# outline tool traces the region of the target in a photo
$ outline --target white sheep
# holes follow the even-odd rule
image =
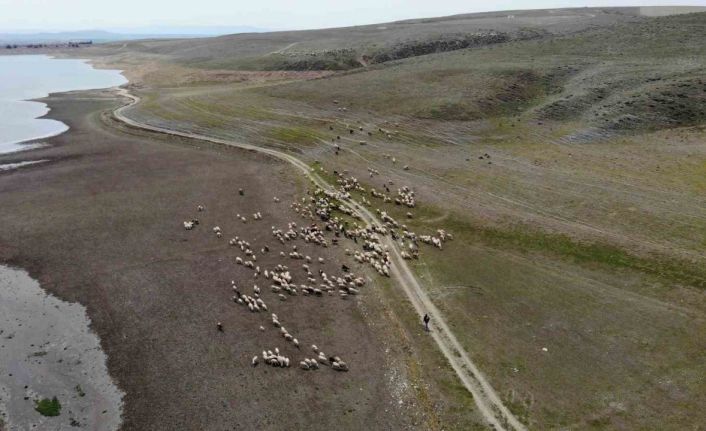
[[[342,361],[334,361],[332,364],[332,368],[337,371],[348,371],[348,367],[346,363]]]

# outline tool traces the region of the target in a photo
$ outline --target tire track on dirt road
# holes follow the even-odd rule
[[[526,427],[509,410],[478,368],[470,358],[448,326],[440,310],[434,305],[401,255],[396,243],[385,235],[382,240],[391,253],[391,275],[403,291],[419,315],[429,314],[436,327],[430,334],[466,388],[472,395],[476,405],[486,421],[496,429],[526,431]],[[219,144],[258,152],[269,155],[292,165],[316,185],[324,190],[335,191],[334,187],[315,173],[306,163],[291,155],[281,151],[240,142],[206,136],[195,133],[179,131],[147,124],[131,119],[124,114],[125,110],[139,103],[141,98],[120,87],[116,92],[121,96],[130,99],[129,103],[114,110],[113,114],[116,119],[132,127],[149,131]],[[374,214],[353,200],[341,202],[361,217],[364,222],[370,225],[383,225]]]

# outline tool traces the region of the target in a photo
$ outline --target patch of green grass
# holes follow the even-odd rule
[[[518,250],[524,252],[538,252],[549,253],[576,263],[586,265],[603,265],[618,269],[635,270],[673,282],[706,290],[706,269],[686,261],[656,255],[643,257],[617,246],[603,243],[580,241],[563,234],[546,232],[524,225],[515,225],[507,227],[492,227],[475,224],[456,215],[450,215],[443,223],[445,229],[454,234],[455,238],[471,242],[479,242],[495,248]],[[430,214],[429,219],[440,212],[436,210],[419,207],[413,211],[416,219],[406,221],[407,223],[419,232],[433,231],[424,224],[425,213]],[[401,211],[387,210],[399,220],[403,220]]]
[[[601,418],[596,418],[588,420],[588,425],[593,429],[609,429],[610,427],[611,421],[610,417],[599,417]]]
[[[300,144],[313,145],[317,143],[316,141],[321,138],[318,132],[312,129],[298,126],[292,126],[290,127],[281,127],[275,128],[269,131],[270,137],[276,140],[292,144]]]
[[[443,222],[443,228],[455,235],[455,239],[467,242],[480,242],[491,247],[516,250],[524,252],[537,252],[548,253],[584,265],[602,265],[617,269],[633,270],[658,277],[664,280],[701,289],[706,289],[706,269],[686,261],[659,255],[639,256],[623,248],[605,243],[580,241],[563,234],[546,232],[529,226],[518,224],[506,227],[494,227],[480,225],[451,213]],[[418,205],[413,211],[415,219],[405,219],[406,207],[379,204],[380,208],[385,210],[398,221],[406,223],[413,231],[420,233],[433,233],[438,227],[438,223],[432,223],[430,227],[425,219],[434,219],[442,214],[440,209],[427,205]]]
[[[578,241],[573,239],[566,235],[543,232],[526,227],[518,225],[507,229],[489,228],[476,228],[470,227],[470,231],[482,241],[487,244],[500,247],[510,247],[524,251],[534,251],[547,252],[568,258],[577,263],[584,264],[602,264],[617,268],[636,270],[687,285],[706,290],[706,273],[703,269],[685,262],[663,257],[641,257],[630,253],[622,248],[607,244]],[[464,224],[468,230],[468,224]]]
[[[524,400],[511,398],[505,398],[504,402],[506,406],[522,423],[527,424],[529,423],[530,414],[530,410],[527,404]]]
[[[59,416],[61,409],[61,405],[56,396],[51,399],[45,398],[35,402],[35,410],[41,414],[41,415],[50,417]]]
[[[620,247],[604,243],[580,241],[563,234],[547,232],[521,224],[505,227],[493,227],[476,224],[456,214],[451,214],[442,222],[444,229],[455,235],[456,240],[471,242],[479,242],[495,248],[518,250],[524,252],[536,252],[549,253],[581,265],[602,265],[617,269],[634,270],[673,282],[706,290],[706,269],[686,261],[662,256],[640,256]],[[432,220],[443,214],[440,209],[430,205],[418,205],[412,211],[415,217],[410,220],[405,217],[408,208],[384,203],[365,194],[375,207],[383,209],[400,222],[406,224],[418,234],[432,233],[439,227],[435,221],[430,226],[424,220]],[[370,189],[369,185],[362,183],[365,188]]]

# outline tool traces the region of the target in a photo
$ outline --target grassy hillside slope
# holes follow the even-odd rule
[[[118,43],[96,47],[96,51],[111,53],[116,49],[150,56],[181,65],[213,69],[264,70],[341,70],[352,69],[370,63],[374,63],[426,53],[452,50],[470,46],[479,46],[519,39],[530,39],[553,34],[564,34],[621,22],[640,21],[639,8],[582,8],[578,9],[559,9],[548,11],[509,11],[413,20],[362,26],[304,31],[240,34],[213,38],[166,41],[161,40]]]

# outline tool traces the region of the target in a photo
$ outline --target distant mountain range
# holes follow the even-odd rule
[[[263,32],[269,30],[248,26],[192,26],[188,27],[151,27],[124,29],[118,29],[110,31],[100,30],[64,31],[57,32],[35,31],[26,31],[10,33],[0,33],[0,43],[25,44],[52,43],[61,43],[85,41],[91,41],[95,43],[143,39],[165,39],[209,37],[229,34]]]

